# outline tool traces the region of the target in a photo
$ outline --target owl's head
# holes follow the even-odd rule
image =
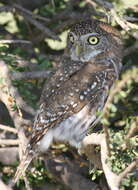
[[[72,60],[77,61],[81,61],[86,62],[91,61],[100,54],[109,51],[119,51],[118,48],[121,47],[122,43],[119,32],[116,29],[109,25],[103,22],[98,21],[93,19],[85,21],[83,21],[74,25],[71,29],[68,35],[68,52]]]

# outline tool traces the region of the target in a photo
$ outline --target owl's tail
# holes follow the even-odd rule
[[[14,177],[13,180],[13,185],[16,184],[16,183],[20,178],[21,177],[25,175],[25,171],[26,171],[29,165],[34,157],[34,155],[30,154],[27,152],[26,152],[22,159],[21,160],[21,161],[18,167]]]

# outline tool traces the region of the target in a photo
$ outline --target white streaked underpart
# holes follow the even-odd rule
[[[96,117],[95,115],[89,115],[89,107],[87,104],[80,112],[68,118],[62,122],[58,125],[53,128],[49,129],[49,130],[44,136],[40,142],[39,145],[40,151],[44,152],[45,151],[48,149],[54,139],[62,141],[67,142],[73,146],[77,147],[75,148],[80,148],[81,144],[81,142],[87,133],[87,130],[92,122],[95,121]]]

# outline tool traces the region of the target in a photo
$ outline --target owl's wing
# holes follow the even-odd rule
[[[74,74],[80,70],[81,70],[81,69],[85,64],[84,62],[78,61],[73,61],[68,57],[64,56],[66,57],[63,57],[63,61],[62,62],[57,69],[58,70],[53,71],[53,73],[46,82],[44,86],[40,100],[40,105],[41,103],[42,102],[47,101],[51,95],[52,94],[54,93],[56,88],[58,88]]]
[[[63,95],[61,96],[65,96],[66,92],[62,94],[62,90],[66,88],[64,84],[77,72],[81,70],[85,65],[86,64],[80,61],[73,61],[68,57],[64,57],[62,64],[60,64],[56,71],[54,71],[46,82],[41,96],[39,104],[40,104],[40,107],[36,115],[33,129],[33,133],[31,139],[30,138],[30,143],[32,146],[36,144],[36,142],[40,142],[39,141],[47,131],[48,129],[54,126],[60,122],[64,118],[65,120],[65,116],[66,114],[66,118],[73,112],[68,113],[64,110],[68,109],[65,107],[59,107],[61,106],[55,108],[53,112],[52,108],[56,107],[53,104],[53,102],[60,104],[57,100],[54,99],[58,99],[58,93]],[[52,101],[50,99],[54,98]],[[51,110],[48,109],[51,108]]]
[[[37,145],[49,129],[53,128],[59,124],[64,121],[69,117],[81,112],[86,105],[88,105],[89,109],[87,113],[76,118],[75,122],[77,122],[77,126],[85,127],[84,119],[86,121],[86,125],[88,124],[92,124],[92,126],[97,122],[98,118],[96,112],[101,111],[105,103],[108,96],[108,91],[111,87],[116,79],[116,73],[113,67],[107,69],[100,66],[98,69],[98,64],[95,65],[91,63],[87,63],[82,65],[78,70],[72,71],[64,81],[59,84],[61,85],[57,87],[59,76],[62,74],[61,69],[58,75],[59,69],[52,79],[57,79],[52,81],[51,86],[49,86],[48,92],[49,96],[46,101],[45,94],[45,90],[43,93],[43,97],[42,102],[36,116],[34,126],[31,137],[25,156],[22,160],[20,166],[19,165],[16,175],[15,180],[16,182],[19,178],[25,171],[34,155],[33,153],[37,150]],[[92,123],[87,122],[87,117]],[[70,129],[74,132],[74,127]],[[71,124],[72,127],[75,126]],[[51,91],[54,90],[54,92]],[[66,127],[68,126],[63,126]],[[28,157],[29,154],[29,159]]]
[[[70,74],[62,80],[60,80],[60,77],[64,77],[63,74],[63,70],[57,70],[56,74],[51,78],[57,80],[52,80],[51,85],[48,90],[43,92],[42,102],[39,110],[36,117],[32,137],[30,143],[32,147],[36,145],[46,133],[49,128],[56,126],[64,120],[70,116],[74,114],[79,112],[85,105],[90,105],[90,112],[87,114],[96,115],[96,110],[100,111],[103,107],[105,102],[108,95],[108,90],[112,84],[114,79],[112,76],[111,71],[109,73],[105,71],[104,72],[102,67],[101,70],[96,71],[97,67],[95,68],[88,63],[77,69],[73,72],[69,71]],[[47,99],[44,97],[46,91],[49,95]],[[59,68],[64,69],[65,67]]]

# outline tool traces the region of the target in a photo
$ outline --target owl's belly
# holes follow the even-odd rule
[[[49,130],[44,136],[40,142],[39,145],[40,150],[44,152],[45,151],[48,149],[54,139],[55,140],[66,142],[73,146],[77,148],[80,148],[82,140],[86,136],[87,132],[88,129],[91,124],[92,123],[96,120],[96,116],[92,114],[91,116],[90,112],[90,108],[87,104],[79,113],[75,114],[72,116],[61,122],[60,125],[56,126],[53,128],[49,129]]]

